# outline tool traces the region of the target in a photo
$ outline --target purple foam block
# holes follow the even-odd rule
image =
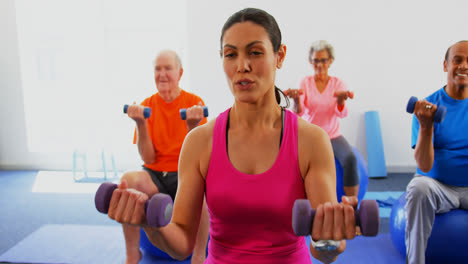
[[[97,210],[102,213],[107,214],[109,209],[110,202],[113,192],[117,187],[117,184],[112,183],[108,182],[104,182],[106,183],[101,184],[97,191],[96,190],[95,199],[95,205]]]
[[[294,202],[292,217],[292,225],[294,233],[298,236],[305,236],[310,234],[312,229],[312,222],[315,215],[315,210],[312,209],[310,203],[307,199],[299,199]]]
[[[151,197],[147,202],[145,206],[146,208],[146,217],[148,225],[156,227],[160,227],[165,226],[170,222],[172,215],[172,211],[173,205],[172,198],[166,194],[158,193]]]

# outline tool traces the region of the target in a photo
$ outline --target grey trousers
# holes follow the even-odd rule
[[[406,262],[412,264],[425,264],[425,253],[428,239],[431,233],[435,217],[435,214],[445,213],[451,210],[460,208],[464,209],[468,209],[468,187],[459,187],[444,184],[432,178],[425,176],[416,174],[407,187],[406,203],[405,207],[406,215],[406,228],[405,241],[407,252]]]
[[[349,187],[358,185],[360,181],[359,182],[359,177],[357,165],[357,160],[351,147],[347,141],[343,136],[336,137],[338,138],[331,139],[332,148],[335,156],[340,163],[343,169],[343,186]]]

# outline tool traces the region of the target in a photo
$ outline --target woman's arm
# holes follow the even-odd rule
[[[303,108],[300,102],[300,98],[298,97],[297,97],[293,99],[293,104],[292,108],[295,113],[297,114],[301,114],[303,110]]]
[[[348,111],[345,101],[349,98],[353,99],[354,97],[354,92],[349,91],[347,87],[347,86],[343,80],[337,78],[336,82],[333,88],[334,88],[333,97],[337,98],[336,99],[336,104],[335,111],[336,115],[340,118],[344,118],[348,115]]]
[[[306,194],[313,208],[317,208],[318,205],[327,202],[336,202],[336,176],[333,151],[329,137],[325,131],[319,127],[315,125],[307,123],[304,119],[298,118],[298,147],[300,168],[304,181],[306,190]]]
[[[211,150],[211,141],[209,128],[205,125],[192,130],[187,136],[183,145],[179,160],[179,171],[178,188],[173,210],[173,215],[171,221],[167,226],[160,228],[150,227],[145,225],[144,204],[146,200],[137,195],[132,195],[137,191],[123,188],[115,191],[111,200],[110,208],[108,213],[109,217],[121,223],[127,223],[142,226],[150,241],[157,247],[166,252],[172,257],[181,260],[186,258],[192,253],[194,246],[198,229],[203,204],[205,183],[203,173],[206,173],[207,166],[206,162]]]
[[[161,229],[146,227],[144,229],[147,234],[150,241],[159,248],[166,252],[173,257],[181,260],[186,258],[192,253],[195,243],[200,220],[204,196],[205,183],[201,168],[207,166],[201,164],[201,158],[206,156],[208,138],[207,135],[208,130],[206,126],[192,130],[187,136],[184,142],[179,159],[178,186],[171,223],[166,227]]]
[[[325,263],[331,263],[346,249],[346,241],[343,239],[350,239],[354,238],[356,231],[353,206],[345,203],[338,204],[336,194],[336,176],[333,152],[329,138],[325,131],[318,127],[310,124],[299,118],[299,132],[298,136],[299,146],[299,162],[304,181],[307,198],[310,202],[312,207],[316,210],[311,236],[314,241],[323,240],[336,240],[341,242],[337,250],[329,251],[318,251],[311,247],[310,250],[313,256]]]

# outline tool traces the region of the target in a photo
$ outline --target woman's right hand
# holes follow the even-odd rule
[[[354,97],[354,92],[350,91],[343,90],[341,91],[335,91],[333,95],[333,96],[337,98],[337,101],[339,105],[343,105],[345,101],[349,98],[353,99]]]
[[[291,98],[296,100],[299,99],[300,95],[304,94],[302,89],[294,89],[288,88],[290,89],[285,90],[283,93],[287,96]]]
[[[148,199],[148,195],[142,192],[138,191],[134,189],[128,189],[128,184],[124,179],[114,191],[111,199],[109,207],[108,216],[112,219],[120,223],[125,224],[138,225],[140,226],[146,224],[145,204]]]
[[[128,106],[127,112],[128,116],[134,120],[135,122],[140,123],[145,121],[144,112],[145,107],[141,105],[137,105],[134,101],[134,103]]]
[[[339,254],[343,253],[346,247],[346,243],[345,239],[353,239],[360,231],[356,224],[355,214],[354,211],[357,207],[358,202],[357,197],[342,196],[342,203],[334,202],[333,203],[329,202],[318,205],[316,212],[312,229],[311,237],[314,241],[325,240],[331,240],[340,241],[340,243],[336,250],[324,251],[317,251],[311,245],[310,250],[313,257],[320,260],[324,263],[330,263],[334,262]]]

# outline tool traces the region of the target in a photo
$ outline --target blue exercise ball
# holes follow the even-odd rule
[[[397,250],[402,256],[406,256],[405,236],[406,220],[406,212],[404,208],[406,201],[406,193],[403,193],[393,205],[390,216],[389,227],[392,241],[394,245]]]
[[[426,264],[445,263],[449,263],[453,264],[462,263],[467,263],[468,257],[468,250],[465,249],[468,244],[468,210],[458,209],[442,214],[437,214],[435,217],[433,228],[427,244],[426,253]],[[393,205],[390,217],[390,228],[391,238],[395,248],[399,251],[402,256],[406,256],[405,236],[406,222],[406,213],[405,209],[406,201],[406,193],[402,193],[397,202]]]
[[[356,158],[359,177],[359,185],[358,200],[359,202],[363,199],[366,192],[367,192],[368,182],[369,181],[368,176],[368,167],[366,161],[358,150],[354,147],[352,147],[353,152]],[[341,202],[341,198],[344,194],[343,181],[343,168],[339,162],[335,157],[336,175],[337,179],[336,180],[336,187],[338,202]]]
[[[172,257],[152,244],[147,237],[146,233],[141,228],[140,231],[140,248],[146,253],[159,258],[163,259],[174,260]],[[186,259],[190,259],[192,255],[191,255]]]
[[[152,244],[147,237],[147,236],[143,229],[140,228],[140,247],[144,252],[153,256],[158,257],[162,259],[166,259],[173,260],[173,258],[165,252],[161,250]]]

